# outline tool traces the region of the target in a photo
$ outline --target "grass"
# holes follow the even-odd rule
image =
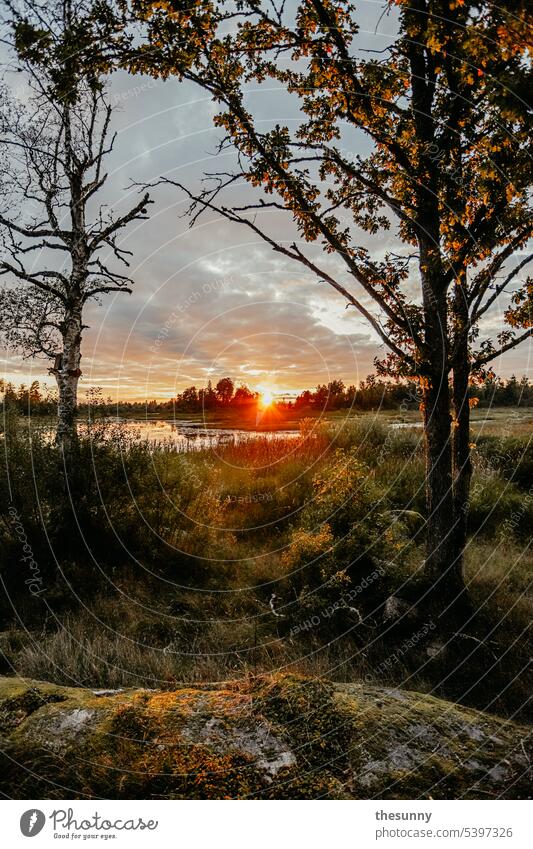
[[[531,627],[532,583],[532,558],[531,545],[513,544],[501,536],[496,544],[485,541],[477,540],[470,543],[467,550],[465,575],[468,586],[477,607],[485,610],[486,616],[493,625],[496,633],[504,634],[507,643],[528,632]]]
[[[63,684],[107,688],[139,686],[171,689],[181,683],[212,683],[238,679],[246,675],[283,670],[340,681],[372,680],[378,683],[405,684],[408,688],[450,693],[442,683],[449,666],[443,666],[439,675],[429,666],[424,644],[419,653],[395,656],[393,664],[383,668],[383,659],[398,651],[401,639],[391,644],[367,627],[354,628],[354,622],[346,622],[348,633],[332,638],[331,632],[324,635],[320,627],[310,627],[294,637],[270,615],[268,604],[260,602],[254,594],[230,593],[223,599],[192,592],[180,594],[180,610],[176,614],[176,599],[168,597],[157,605],[145,585],[129,587],[136,604],[120,592],[97,596],[75,613],[49,620],[43,631],[31,631],[24,635],[17,629],[11,630],[11,647],[3,647],[20,676]],[[519,670],[526,654],[531,614],[531,560],[520,546],[497,546],[482,541],[468,547],[465,578],[485,623],[490,623],[489,656],[483,660],[494,666],[494,656],[501,656],[508,670]],[[526,698],[526,682],[515,681],[514,709]],[[500,694],[491,685],[483,695],[489,702]],[[460,670],[463,689],[467,689],[461,675],[474,680],[471,670]],[[462,648],[471,651],[477,644],[468,641]],[[293,626],[310,618],[305,616],[300,620],[293,616]],[[478,671],[481,657],[473,658]],[[505,699],[498,707],[505,710]],[[501,689],[506,683],[497,679]]]
[[[383,600],[421,567],[424,499],[424,467],[420,429],[391,429],[394,416],[363,416],[327,422],[304,421],[298,439],[257,438],[183,455],[145,445],[121,425],[98,424],[80,444],[77,462],[66,477],[54,447],[36,432],[30,446],[26,430],[9,424],[5,435],[10,474],[0,490],[2,577],[6,593],[1,609],[4,671],[38,679],[97,687],[172,687],[179,682],[215,682],[284,669],[340,681],[377,680],[438,693],[504,713],[524,712],[525,688],[521,671],[529,655],[531,555],[526,541],[533,521],[533,503],[527,495],[532,462],[531,445],[523,433],[525,416],[519,415],[508,424],[492,410],[491,432],[479,419],[473,429],[476,446],[466,578],[477,613],[466,634],[436,656],[429,631],[409,652],[398,653],[406,634],[390,632],[380,623]],[[36,598],[28,592],[20,559],[21,540],[12,533],[9,509],[15,504],[27,542],[44,580],[44,593]],[[376,563],[387,563],[377,575]]]

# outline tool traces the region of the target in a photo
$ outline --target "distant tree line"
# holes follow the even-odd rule
[[[380,409],[417,409],[420,402],[416,383],[381,379],[369,374],[365,380],[346,386],[342,380],[334,380],[317,386],[315,390],[304,390],[292,400],[286,397],[273,402],[278,409],[300,413],[349,409],[361,411],[374,411]],[[256,406],[261,395],[244,384],[238,385],[229,377],[224,377],[214,385],[209,380],[206,387],[189,386],[168,401],[149,400],[143,401],[104,401],[100,392],[91,391],[89,401],[80,405],[80,413],[87,412],[88,408],[98,406],[99,411],[105,414],[118,413],[136,415],[180,412],[193,412],[231,410],[242,410]],[[470,387],[470,398],[475,400],[472,404],[481,407],[533,407],[533,383],[525,375],[519,380],[513,375],[508,380],[490,374],[480,383]],[[17,387],[12,383],[0,380],[0,388],[5,406],[21,415],[53,415],[58,404],[55,392],[35,381],[28,385],[23,383]]]
[[[0,391],[3,395],[4,409],[13,411],[23,415],[54,415],[57,410],[57,394],[46,387],[41,387],[39,381],[34,381],[29,385],[22,383],[17,387],[11,382],[0,380]]]
[[[209,380],[206,387],[197,389],[194,385],[186,388],[180,393],[167,405],[175,409],[187,411],[213,410],[223,408],[251,406],[256,404],[260,395],[244,384],[237,386],[230,377],[224,377],[218,381],[214,387]]]
[[[382,409],[418,409],[421,400],[416,383],[410,382],[380,379],[373,375],[369,375],[357,385],[346,386],[341,380],[335,380],[326,384],[318,385],[315,391],[306,390],[296,397],[294,404],[294,409],[320,409],[331,410],[352,408],[363,411]],[[472,405],[483,407],[494,406],[533,406],[533,383],[524,375],[519,381],[514,375],[506,380],[490,374],[481,383],[470,386],[469,397],[478,401]]]

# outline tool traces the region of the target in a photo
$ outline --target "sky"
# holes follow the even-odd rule
[[[101,304],[88,304],[83,342],[81,397],[90,387],[101,387],[105,396],[133,400],[170,398],[190,384],[201,386],[227,375],[254,388],[293,393],[339,377],[347,384],[356,383],[374,370],[373,359],[386,353],[373,331],[328,285],[270,249],[250,231],[207,213],[192,230],[185,215],[187,200],[175,187],[153,188],[149,220],[135,223],[124,232],[122,246],[133,252],[129,274],[135,281],[133,295],[106,296]],[[155,182],[161,175],[183,182],[195,192],[205,171],[224,169],[224,157],[213,157],[219,133],[213,126],[214,107],[207,95],[191,84],[117,74],[111,78],[109,97],[114,108],[113,123],[118,135],[108,163],[109,180],[99,199],[120,214],[137,201],[138,189],[132,183]],[[382,18],[376,31],[382,3],[358,3],[361,19],[359,47],[380,49],[391,41],[395,22],[389,15]],[[36,380],[53,386],[46,361],[22,360],[13,352],[3,351],[3,378],[17,382]],[[297,117],[292,104],[272,87],[249,95],[265,122],[274,120],[290,125]],[[526,344],[495,363],[495,370],[502,376],[531,374],[531,345]],[[374,256],[399,245],[391,232],[377,241],[361,233],[360,243],[371,246]],[[295,235],[282,213],[273,212],[269,225],[284,239]],[[485,333],[501,329],[504,304],[498,303],[487,318]],[[364,152],[363,140],[354,136],[348,140],[354,152]],[[323,258],[319,245],[309,247],[310,255]],[[326,259],[333,271],[338,270],[333,259]]]

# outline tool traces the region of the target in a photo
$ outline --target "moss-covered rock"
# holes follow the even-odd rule
[[[137,690],[117,691],[92,691],[12,678],[0,678],[0,738],[3,751],[0,790],[14,798],[108,797],[112,798],[523,798],[528,794],[530,756],[527,728],[418,693],[357,685],[335,685],[291,675],[255,679],[219,689],[185,688],[172,692]]]

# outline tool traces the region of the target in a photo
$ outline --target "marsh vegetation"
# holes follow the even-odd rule
[[[98,416],[80,438],[68,469],[60,450],[38,429],[31,432],[16,415],[5,419],[6,475],[2,477],[2,644],[4,671],[59,683],[98,687],[147,686],[169,688],[180,682],[216,682],[285,669],[342,681],[367,680],[392,683],[440,694],[499,713],[526,713],[531,556],[528,547],[533,518],[530,486],[533,458],[527,414],[492,413],[477,429],[465,565],[470,611],[445,639],[429,616],[406,608],[398,622],[388,616],[387,599],[416,584],[423,558],[425,496],[422,435],[416,428],[394,429],[388,416],[362,416],[327,422],[303,420],[297,438],[260,436],[189,453],[178,453],[136,438],[129,427]]]

